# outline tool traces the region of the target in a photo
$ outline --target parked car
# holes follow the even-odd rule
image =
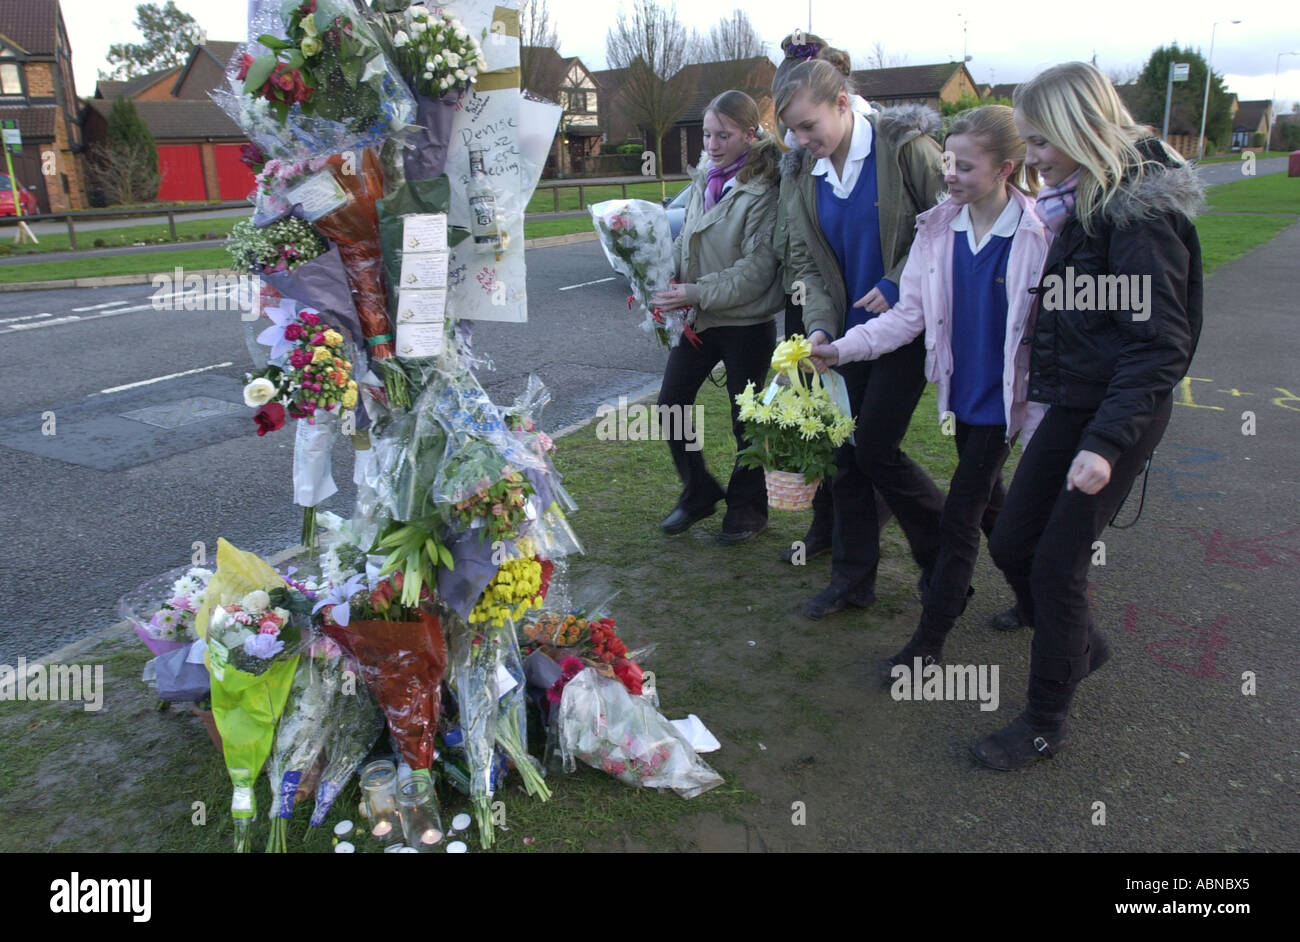
[[[671,234],[674,241],[678,236],[684,223],[684,219],[687,203],[689,202],[692,184],[689,184],[674,197],[664,200],[664,204],[669,221]]]
[[[9,216],[16,215],[15,211],[12,187],[9,175],[0,173],[0,216]],[[23,216],[38,213],[38,206],[36,197],[33,191],[34,187],[23,187],[19,180],[18,187],[18,194]]]

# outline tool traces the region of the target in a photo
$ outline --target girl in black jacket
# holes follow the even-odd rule
[[[1110,656],[1108,642],[1093,624],[1086,592],[1093,547],[1162,437],[1170,417],[1173,388],[1187,372],[1200,332],[1202,308],[1201,252],[1192,218],[1202,202],[1202,186],[1184,160],[1132,120],[1109,81],[1093,66],[1075,62],[1050,68],[1015,91],[1016,124],[1027,145],[1026,168],[1037,171],[1046,187],[1038,194],[1037,212],[1057,234],[1045,264],[1030,360],[1029,399],[1050,406],[1020,463],[990,541],[990,553],[1016,592],[1017,608],[998,617],[1003,625],[1034,625],[1026,710],[1011,723],[972,745],[974,756],[996,769],[1013,769],[1060,752],[1067,739],[1066,718],[1075,687]]]

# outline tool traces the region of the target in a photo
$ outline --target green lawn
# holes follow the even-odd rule
[[[622,198],[622,186],[596,186],[584,185],[582,194],[585,206],[579,206],[577,184],[560,188],[558,211],[575,211],[605,200]],[[659,202],[661,198],[660,184],[656,182],[639,184],[628,184],[627,189],[627,198]],[[556,211],[555,196],[549,189],[539,189],[530,200],[526,212],[530,214]],[[671,198],[687,185],[689,181],[673,181],[664,183],[663,193]]]
[[[1242,178],[1238,181],[1213,187],[1207,193],[1207,200],[1212,210],[1219,212],[1300,213],[1300,178],[1290,178],[1284,173]]]
[[[84,258],[16,265],[0,266],[0,284],[121,275],[169,272],[176,266],[197,270],[225,268],[230,264],[230,255],[222,248],[211,248],[158,252],[149,252],[112,256]]]
[[[157,225],[130,225],[101,229],[77,230],[77,249],[86,250],[95,248],[125,246],[141,242],[168,243],[172,241],[167,224]],[[245,217],[234,216],[199,220],[188,220],[178,216],[176,224],[178,241],[191,241],[210,238],[224,238],[235,224]],[[10,246],[14,251],[3,254],[16,255],[71,250],[71,245],[66,231],[41,236],[39,243]]]

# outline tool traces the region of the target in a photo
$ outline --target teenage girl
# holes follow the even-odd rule
[[[1012,769],[1059,752],[1067,739],[1066,717],[1077,684],[1110,655],[1106,639],[1095,629],[1086,592],[1092,549],[1162,437],[1170,417],[1173,389],[1187,372],[1200,332],[1202,316],[1201,250],[1192,219],[1202,200],[1202,188],[1191,168],[1147,129],[1136,125],[1105,75],[1086,63],[1056,65],[1020,87],[1014,93],[1016,126],[1026,143],[1026,164],[1044,183],[1034,211],[1057,234],[1046,261],[1031,349],[1028,398],[1049,407],[1020,463],[990,541],[990,554],[1015,590],[1019,620],[1034,627],[1026,708],[1014,721],[971,746],[977,759],[998,769]],[[1075,280],[1094,277],[1093,303],[1076,305],[1059,288],[1070,267]],[[1122,297],[1096,304],[1116,275],[1137,286],[1144,296],[1121,307]]]
[[[815,59],[797,64],[777,91],[774,110],[795,136],[800,149],[787,155],[782,168],[792,192],[787,204],[788,256],[792,277],[804,287],[803,321],[810,341],[826,345],[852,327],[888,309],[898,299],[898,285],[915,229],[915,215],[933,206],[943,186],[942,151],[928,132],[938,127],[938,115],[923,106],[902,106],[879,113],[855,107],[851,79],[825,60]],[[876,360],[840,367],[856,422],[855,444],[843,447],[833,488],[832,584],[804,605],[804,615],[817,619],[847,606],[866,607],[872,603],[879,558],[879,524],[872,487],[881,493],[901,525],[925,580],[937,557],[943,495],[927,474],[898,447],[925,386],[923,341],[919,338]]]
[[[1025,147],[1016,130],[1011,107],[991,105],[965,112],[952,123],[944,143],[948,200],[916,217],[917,233],[902,275],[899,301],[885,313],[847,331],[842,339],[812,349],[817,369],[884,356],[925,333],[927,379],[937,384],[940,423],[954,436],[959,459],[942,512],[939,551],[924,597],[920,623],[908,644],[884,664],[883,679],[888,683],[897,664],[912,669],[917,658],[925,665],[939,662],[946,636],[966,606],[982,530],[989,534],[1005,497],[1000,473],[1018,434],[1027,442],[1042,414],[1042,406],[1027,404],[1029,351],[1022,341],[1031,331],[1032,302],[1050,242],[1050,232],[1034,213],[1034,199],[1015,185],[1022,175]]]
[[[752,381],[758,388],[764,384],[776,338],[776,316],[784,303],[772,240],[777,206],[780,150],[772,135],[762,129],[757,105],[747,94],[733,90],[718,95],[707,107],[703,124],[704,153],[692,176],[693,186],[680,236],[674,245],[677,284],[653,297],[653,304],[665,310],[693,307],[699,347],[684,339],[670,351],[658,405],[688,407],[694,404],[700,387],[719,361],[725,364],[737,450],[747,447],[734,398]],[[707,470],[701,450],[674,436],[667,442],[684,487],[676,506],[661,525],[665,533],[678,534],[714,512],[716,502],[725,498],[727,508],[718,540],[725,544],[740,544],[767,527],[767,494],[762,469],[742,469],[737,460],[725,491]]]

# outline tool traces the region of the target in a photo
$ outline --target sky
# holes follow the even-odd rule
[[[747,0],[743,8],[773,56],[779,51],[779,39],[796,28],[811,30],[852,54],[854,68],[863,68],[877,40],[896,64],[917,65],[960,60],[964,54],[971,57],[968,67],[977,83],[1018,82],[1057,62],[1094,57],[1101,70],[1134,76],[1155,47],[1173,42],[1209,53],[1214,22],[1213,70],[1225,76],[1228,88],[1244,100],[1276,98],[1283,113],[1300,99],[1300,56],[1283,56],[1273,95],[1278,52],[1300,52],[1300,14],[1294,0],[1174,0],[1173,4],[1136,0],[1096,0],[1070,7],[1031,6],[1027,3],[975,4],[965,0],[925,0],[921,2],[863,3],[858,0]],[[134,26],[135,0],[60,0],[70,37],[78,94],[91,95],[110,43],[140,41]],[[579,56],[589,69],[605,68],[605,33],[631,0],[547,0],[563,56]],[[211,40],[246,40],[246,7],[240,0],[176,0],[177,6],[194,16]],[[735,0],[688,0],[677,5],[677,15],[688,30],[706,31],[740,4]],[[1030,11],[1042,11],[1042,22],[1030,22]]]

